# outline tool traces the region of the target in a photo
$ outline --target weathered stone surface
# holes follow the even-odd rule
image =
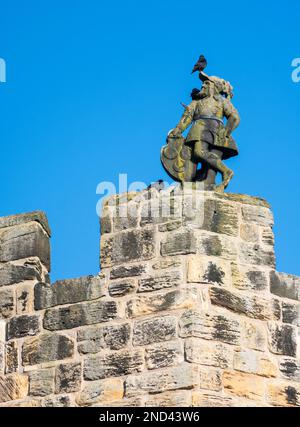
[[[232,261],[236,260],[237,256],[237,248],[235,239],[225,236],[214,234],[210,234],[202,232],[198,234],[197,241],[197,253],[211,257],[218,257],[222,259],[232,260]]]
[[[199,384],[201,389],[208,390],[217,391],[221,391],[222,387],[222,371],[219,369],[208,367],[207,366],[203,367],[201,367],[203,366],[199,367]]]
[[[273,226],[274,222],[273,215],[270,209],[264,207],[245,205],[246,206],[242,206],[242,214],[243,218],[245,221],[254,222],[260,225],[265,226]]]
[[[55,393],[59,394],[62,393],[70,393],[75,392],[79,390],[81,385],[81,371],[82,371],[80,362],[73,363],[61,364],[56,368],[55,377]]]
[[[225,371],[223,377],[223,384],[225,391],[229,392],[237,396],[238,396],[255,400],[262,400],[265,390],[265,383],[263,378],[256,376],[239,372],[229,371]]]
[[[137,228],[139,219],[138,204],[131,202],[118,206],[113,210],[113,223],[114,231],[120,231],[133,228]]]
[[[142,205],[141,214],[141,222],[140,224],[142,227],[148,224],[158,224],[174,220],[180,219],[182,214],[182,206],[179,199],[177,199],[171,196],[163,197],[152,199],[148,201]]]
[[[34,396],[38,396],[43,397],[54,393],[54,369],[42,369],[40,370],[33,371],[29,373],[29,395]]]
[[[126,347],[129,342],[130,338],[130,334],[131,328],[129,322],[124,324],[111,325],[103,327],[90,328],[78,331],[77,340],[78,338],[78,351],[82,354],[97,353],[104,349],[118,350]]]
[[[26,408],[37,407],[41,407],[41,401],[38,399],[28,399],[28,398],[25,400],[9,402],[8,402],[4,404],[0,404],[1,407],[11,407]]]
[[[140,296],[132,299],[128,302],[127,307],[127,313],[130,318],[155,313],[162,311],[169,310],[195,308],[199,304],[197,300],[197,292],[192,289],[183,289],[179,291],[172,291],[165,293],[158,293],[154,295]]]
[[[249,267],[242,266],[232,262],[231,268],[232,266],[232,285],[236,288],[241,290],[264,291],[268,289],[269,285],[268,277],[265,271]]]
[[[0,341],[0,375],[3,374],[4,374],[5,368],[5,343]]]
[[[133,345],[138,346],[142,346],[150,344],[157,342],[162,342],[170,340],[176,337],[177,329],[177,318],[170,316],[166,316],[162,317],[158,317],[134,322],[133,333]]]
[[[231,291],[216,287],[212,287],[210,290],[210,295],[212,303],[226,308],[237,313],[245,314],[249,317],[264,320],[280,320],[281,312],[279,301],[275,299],[269,299],[254,295],[254,296],[245,294],[241,292]]]
[[[113,282],[109,283],[108,289],[110,297],[119,297],[124,296],[135,291],[136,290],[135,283],[133,280],[128,279],[123,281]]]
[[[84,364],[84,368],[83,372],[85,380],[90,380],[92,381],[102,379],[109,377],[115,377],[120,376],[127,375],[132,373],[141,372],[144,364],[144,359],[142,350],[121,350],[121,351],[103,355],[95,357],[91,357],[85,360]]]
[[[40,331],[40,320],[39,316],[35,315],[23,315],[10,319],[7,325],[7,340],[18,338],[37,335]]]
[[[224,234],[232,236],[238,236],[238,210],[237,206],[226,202],[213,199],[206,199],[204,205],[204,210],[203,223],[198,225],[203,229],[212,232],[220,234]]]
[[[192,393],[192,406],[195,407],[231,407],[238,406],[238,400],[233,398],[233,397],[215,393],[211,392],[196,391]]]
[[[0,286],[6,286],[22,282],[28,280],[35,280],[33,279],[41,280],[41,276],[40,272],[34,265],[30,263],[26,263],[23,265],[16,265],[12,263],[6,263],[0,267]]]
[[[161,256],[167,256],[185,254],[196,253],[196,239],[193,230],[188,230],[186,231],[173,233],[169,234],[166,238],[164,238],[161,244]]]
[[[49,309],[45,312],[44,320],[43,324],[45,329],[53,331],[58,330],[72,329],[80,326],[89,325],[108,321],[117,318],[117,305],[115,301],[95,301],[97,302],[81,303],[65,307]]]
[[[199,364],[201,365],[217,367],[223,368],[227,368],[232,366],[233,358],[233,352],[232,348],[221,343],[208,341],[196,338],[190,338],[185,341],[185,357],[188,362]]]
[[[169,272],[165,272],[159,275],[155,275],[141,279],[139,280],[138,287],[138,292],[146,292],[164,289],[165,288],[176,287],[183,283],[183,274],[179,271],[174,270]]]
[[[283,301],[282,304],[282,319],[284,323],[286,323],[294,325],[300,327],[300,304],[298,303],[296,304],[290,303]]]
[[[272,271],[270,274],[270,288],[272,293],[281,297],[295,300],[300,301],[300,278],[295,276],[276,272]]]
[[[112,236],[110,235],[104,235],[101,240],[101,264],[102,268],[108,267],[123,263],[152,259],[155,255],[155,235],[154,228],[143,228],[145,229],[121,232],[120,232]]]
[[[241,331],[239,322],[230,316],[222,314],[214,314],[210,312],[198,312],[190,310],[184,313],[181,318],[179,323],[180,329],[180,337],[193,337],[219,341],[230,344],[240,344]]]
[[[29,222],[27,223],[16,226],[0,229],[0,261],[3,262],[11,261],[31,257],[38,257],[48,270],[50,270],[50,254],[49,237],[37,222]]]
[[[27,314],[31,314],[34,310],[33,284],[27,284],[23,285],[19,284],[16,289],[16,312],[18,315]]]
[[[267,335],[267,328],[264,322],[258,321],[255,322],[253,321],[244,320],[240,322],[242,334],[242,341],[245,347],[259,351],[266,351],[268,342]]]
[[[18,345],[17,341],[11,341],[8,343],[6,343],[5,348],[5,372],[6,374],[10,373],[17,372],[19,366],[18,355]]]
[[[100,228],[101,236],[105,234],[110,233],[113,231],[113,219],[112,217],[113,213],[111,209],[112,208],[106,207],[102,209],[100,219]]]
[[[217,284],[221,286],[226,286],[230,285],[231,281],[231,270],[230,265],[227,261],[221,260],[216,259],[216,260],[206,257],[196,255],[192,255],[189,259],[188,264],[188,282],[193,283],[212,283]]]
[[[53,334],[42,334],[37,337],[31,338],[26,340],[23,345],[22,352],[22,360],[24,366],[30,365],[34,365],[57,360],[62,360],[73,356],[74,350],[74,345],[72,340],[67,337],[63,335]]]
[[[53,397],[49,397],[45,398],[42,402],[42,406],[45,407],[70,407],[71,405],[70,397],[68,396],[57,396]]]
[[[173,390],[184,389],[191,389],[198,385],[199,380],[198,377],[198,368],[189,364],[182,364],[179,366],[165,369],[160,371],[159,375],[155,371],[147,373],[147,371],[141,375],[135,375],[127,377],[125,384],[125,395],[129,397],[141,394],[143,392],[156,393]]]
[[[158,230],[161,232],[168,232],[178,230],[182,225],[182,220],[180,219],[181,220],[176,220],[167,222],[164,224],[159,224],[158,226]]]
[[[251,350],[241,350],[243,351],[235,352],[233,362],[233,366],[235,370],[247,373],[250,373],[266,377],[276,377],[278,374],[278,370],[276,361],[271,359],[267,354],[258,353]]]
[[[297,339],[296,328],[292,326],[284,324],[273,322],[268,322],[269,338],[269,347],[271,352],[277,354],[289,356],[296,357],[297,351]]]
[[[238,256],[239,254],[239,260],[241,263],[254,265],[261,266],[266,266],[274,268],[275,266],[275,259],[274,248],[270,247],[266,248],[261,246],[258,244],[252,244],[241,242],[239,244]]]
[[[261,239],[263,244],[271,246],[274,246],[275,242],[274,238],[274,234],[272,228],[268,227],[261,229]]]
[[[184,359],[183,356],[183,349],[181,343],[177,341],[165,343],[150,347],[145,350],[145,355],[146,365],[149,370],[163,368],[176,365],[182,363]]]
[[[289,379],[296,382],[300,382],[300,360],[299,360],[286,357],[280,360],[279,367],[281,373],[284,378]]]
[[[178,390],[174,391],[168,392],[148,396],[145,401],[145,407],[173,407],[178,408],[183,407],[187,407],[191,406],[191,392],[186,390]]]
[[[255,243],[259,241],[259,227],[257,224],[249,223],[242,223],[240,226],[240,238],[246,242]]]
[[[292,383],[281,381],[275,381],[272,383],[268,384],[267,389],[267,398],[272,405],[277,406],[300,406],[300,385],[296,383]]]
[[[0,229],[3,229],[9,227],[17,226],[28,223],[35,222],[39,223],[49,236],[51,236],[51,233],[47,218],[44,212],[40,211],[33,211],[33,212],[21,214],[13,215],[2,217],[0,219]]]
[[[83,390],[79,394],[76,399],[76,403],[81,406],[88,406],[93,405],[97,403],[101,404],[107,404],[121,400],[123,398],[124,390],[123,380],[111,378],[111,379],[85,383]]]
[[[12,289],[3,289],[5,290],[0,290],[0,319],[6,319],[11,317],[14,313],[14,294]]]
[[[173,256],[169,258],[164,258],[160,260],[155,262],[152,266],[153,270],[162,270],[170,268],[182,267],[182,260],[178,257],[173,257]]]
[[[27,396],[28,388],[28,378],[26,375],[14,374],[9,375],[0,375],[0,403],[1,403],[24,398]]]
[[[111,271],[110,276],[111,279],[115,279],[131,277],[139,276],[140,275],[147,272],[147,265],[145,264],[136,264],[132,265],[125,265],[121,266],[113,267]]]
[[[104,278],[101,274],[97,276],[88,276],[75,279],[64,280],[58,281],[51,285],[44,283],[37,283],[34,290],[35,298],[35,309],[40,310],[58,305],[62,305],[97,299],[104,295]]]

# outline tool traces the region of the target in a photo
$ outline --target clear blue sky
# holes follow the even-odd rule
[[[205,53],[210,65],[206,72],[229,79],[236,89],[234,101],[241,114],[242,122],[235,136],[240,149],[240,156],[228,162],[236,173],[229,191],[264,197],[271,203],[275,214],[276,249],[279,270],[300,275],[299,252],[300,233],[299,228],[300,188],[299,179],[300,85],[291,82],[292,60],[300,55],[299,35],[300,1],[197,1],[155,0],[149,1],[51,0],[1,1],[0,56],[7,61],[7,84],[0,84],[1,193],[0,216],[39,209],[47,213],[52,230],[52,279],[72,277],[98,272],[99,230],[95,207],[98,197],[95,192],[97,184],[101,181],[117,182],[119,173],[128,173],[130,181],[150,182],[167,178],[160,165],[159,154],[167,133],[176,123],[182,112],[180,101],[188,103],[190,90],[200,85],[197,76],[189,74],[199,53]]]

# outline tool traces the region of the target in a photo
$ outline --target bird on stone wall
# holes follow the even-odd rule
[[[197,71],[201,72],[202,71],[207,67],[207,61],[204,55],[200,55],[200,56],[192,71],[192,74]]]

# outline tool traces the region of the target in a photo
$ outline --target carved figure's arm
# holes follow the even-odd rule
[[[171,135],[175,136],[180,135],[189,127],[193,120],[195,110],[196,106],[196,102],[194,101],[187,107],[186,107],[185,111],[182,116],[178,124],[175,129],[171,132]]]
[[[225,129],[227,134],[225,135],[230,136],[233,131],[239,126],[240,122],[240,117],[238,112],[230,101],[226,99],[225,101],[224,99],[224,116],[226,117],[227,121]]]

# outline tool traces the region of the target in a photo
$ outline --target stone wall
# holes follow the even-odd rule
[[[275,264],[272,214],[267,203],[260,199],[247,196],[191,191],[186,194],[178,186],[173,192],[152,190],[130,195],[129,201],[114,197],[107,201],[101,221],[101,271],[99,275],[59,281],[50,286],[50,230],[45,216],[39,212],[0,218],[0,406],[290,406],[300,406],[300,359],[299,355],[300,297],[300,278],[275,272]],[[163,208],[170,205],[170,213]]]

